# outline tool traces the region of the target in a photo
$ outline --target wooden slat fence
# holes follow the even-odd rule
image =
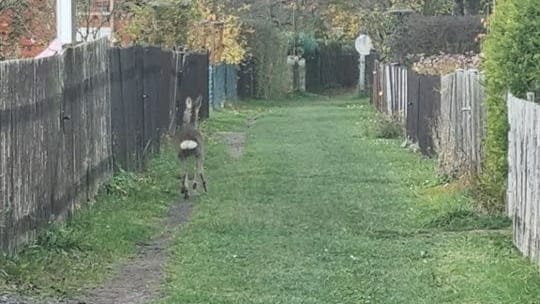
[[[200,111],[200,118],[205,119],[209,117],[209,80],[209,57],[207,53],[185,52],[187,53],[183,53],[180,80],[179,98],[177,100],[177,121],[181,122],[184,105],[183,101],[188,97],[193,97],[202,96],[204,101]]]
[[[429,142],[422,143],[422,138],[435,140],[434,151],[438,154],[441,172],[455,176],[469,173],[478,174],[482,171],[483,149],[486,115],[484,89],[482,85],[482,74],[475,70],[459,70],[444,77],[420,75],[409,71],[407,77],[408,110],[406,115],[407,133],[412,140],[429,148]],[[507,99],[508,117],[510,128],[508,136],[508,161],[507,212],[513,223],[513,239],[515,246],[535,263],[540,265],[540,105],[517,98],[509,94]],[[398,102],[394,93],[402,84],[394,79],[392,66],[377,65],[374,76],[372,101],[378,110],[387,114],[392,112]],[[427,136],[421,134],[429,131],[431,135]],[[422,148],[424,154],[430,153]]]
[[[365,89],[367,94],[371,94],[374,90],[372,86],[373,86],[374,82],[373,77],[375,77],[375,72],[374,74],[376,64],[378,64],[378,55],[374,50],[371,54],[366,56],[365,59],[365,80],[366,84],[365,85]]]
[[[239,66],[238,76],[237,81],[237,91],[239,99],[247,99],[255,97],[255,86],[256,88],[255,79],[255,63],[253,58],[249,58],[242,62]]]
[[[234,101],[238,99],[238,90],[237,86],[238,82],[238,73],[236,65],[228,64],[220,64],[216,65],[211,65],[210,69],[209,86],[209,93],[210,107],[218,109],[223,107],[224,103],[227,101]]]
[[[508,163],[509,167],[507,195],[507,211],[513,222],[513,238],[515,246],[525,255],[535,262],[540,264],[540,144],[540,105],[535,103],[519,99],[509,94],[507,101],[510,128],[509,135]]]
[[[483,141],[485,133],[485,123],[486,115],[484,103],[484,88],[482,84],[482,75],[476,70],[459,70],[454,73],[443,76],[441,84],[441,108],[439,121],[437,129],[437,149],[439,161],[439,171],[445,175],[457,177],[466,174],[479,175],[482,169],[483,149]]]
[[[409,70],[407,73],[408,77],[407,86],[407,100],[406,131],[407,137],[413,142],[418,144],[422,153],[428,156],[434,156],[436,152],[435,139],[435,134],[436,126],[440,112],[440,88],[441,80],[439,76],[419,74]]]
[[[375,69],[373,74],[377,81],[373,87],[373,102],[378,110],[399,121],[405,122],[408,104],[407,103],[407,93],[408,89],[407,82],[408,78],[407,69],[398,65],[385,65],[377,62],[375,65]]]
[[[315,92],[334,87],[339,87],[352,88],[357,86],[359,78],[359,54],[354,50],[346,48],[339,44],[322,44],[317,52],[312,56],[306,57],[306,91]]]
[[[415,143],[418,143],[422,151],[426,155],[433,155],[435,151],[433,128],[435,128],[440,106],[440,76],[422,75],[398,65],[388,65],[376,62],[374,68],[372,102],[379,111],[395,119],[404,123],[408,139]]]
[[[0,250],[12,254],[22,245],[34,239],[38,230],[51,220],[65,217],[94,197],[99,187],[110,179],[115,167],[133,170],[141,170],[149,155],[159,151],[161,136],[176,129],[181,123],[177,115],[182,98],[201,95],[208,101],[208,54],[177,53],[153,47],[136,47],[125,49],[110,49],[105,39],[66,50],[63,55],[36,60],[24,60],[0,62]],[[209,109],[207,103],[202,114],[207,117]]]
[[[96,43],[67,50],[64,56],[33,60],[10,61],[0,63],[0,105],[2,114],[0,126],[2,152],[0,156],[0,171],[2,175],[0,225],[0,248],[8,252],[14,252],[17,246],[34,238],[38,227],[57,217],[62,217],[85,202],[95,194],[100,184],[112,175],[112,154],[110,143],[111,114],[109,99],[110,86],[107,59],[107,46],[104,40]]]

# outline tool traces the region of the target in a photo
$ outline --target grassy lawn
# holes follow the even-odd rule
[[[459,183],[445,184],[435,175],[435,162],[400,148],[401,139],[377,139],[380,117],[366,101],[344,96],[335,99],[299,98],[293,101],[254,102],[217,112],[203,125],[208,138],[206,164],[210,193],[196,197],[191,221],[176,235],[171,248],[163,299],[158,304],[233,303],[355,303],[540,303],[540,275],[537,269],[513,249],[508,219],[475,213],[465,187]],[[148,172],[142,175],[120,174],[106,187],[93,205],[81,212],[67,224],[52,227],[42,234],[39,241],[14,258],[0,257],[0,292],[12,289],[35,295],[70,295],[102,281],[111,274],[112,266],[136,252],[137,245],[159,233],[168,209],[178,198],[178,165],[173,147],[168,147],[152,163]],[[248,136],[245,154],[241,160],[232,159],[214,134],[219,131],[246,131]]]
[[[367,103],[343,96],[335,100],[303,100],[246,106],[216,114],[207,124],[207,132],[248,130],[248,140],[243,160],[234,160],[225,153],[225,147],[217,141],[209,140],[207,166],[211,193],[197,198],[192,220],[178,235],[172,248],[164,303],[356,303],[540,303],[540,276],[536,268],[512,248],[509,222],[503,218],[476,214],[463,186],[457,184],[443,185],[436,175],[434,162],[400,148],[400,140],[377,139],[373,136],[379,117]],[[245,128],[247,117],[263,113],[252,128]]]

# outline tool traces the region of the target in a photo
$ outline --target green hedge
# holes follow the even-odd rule
[[[486,75],[487,107],[488,120],[487,127],[487,136],[485,146],[486,156],[484,165],[485,172],[481,179],[482,201],[487,209],[494,211],[503,211],[505,207],[505,195],[507,172],[508,122],[505,95],[508,90],[518,97],[525,98],[527,92],[534,91],[539,97],[540,80],[540,6],[537,0],[498,0],[496,8],[489,20],[489,29],[487,37],[483,45],[483,51],[485,55],[484,67]]]
[[[482,16],[424,16],[416,14],[405,18],[404,22],[397,25],[389,40],[389,45],[391,49],[392,60],[399,62],[405,62],[408,55],[423,54],[427,56],[443,53],[450,54],[464,54],[468,52],[479,53],[480,49],[480,43],[477,37],[485,31],[481,21]]]
[[[255,71],[254,77],[255,91],[255,97],[262,99],[275,99],[286,95],[288,91],[287,74],[287,59],[288,43],[287,38],[283,32],[272,23],[265,21],[260,21],[251,25],[255,32],[249,37],[248,46],[253,56]]]

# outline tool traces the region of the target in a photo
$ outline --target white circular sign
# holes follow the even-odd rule
[[[362,55],[369,55],[371,50],[373,49],[373,45],[371,41],[370,37],[364,34],[362,34],[356,39],[355,43],[355,47],[358,52]]]

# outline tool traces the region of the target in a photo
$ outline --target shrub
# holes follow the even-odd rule
[[[129,21],[124,29],[122,29],[123,34],[127,35],[130,41],[138,44],[161,45],[169,48],[186,45],[188,33],[185,29],[190,27],[191,22],[199,17],[195,6],[191,3],[178,0],[174,0],[160,5],[150,5],[146,4],[140,5],[126,5],[129,16]]]
[[[408,55],[415,54],[422,54],[428,56],[442,53],[451,54],[464,54],[470,52],[479,53],[480,49],[480,44],[478,36],[485,32],[480,16],[429,16],[413,15],[406,18],[404,22],[397,25],[395,30],[389,39],[389,46],[391,50],[392,60],[398,62],[405,63]]]
[[[319,50],[319,44],[313,34],[301,32],[292,36],[294,37],[289,38],[288,47],[288,55],[295,55],[300,56],[304,58],[314,58],[317,54]]]
[[[481,57],[477,54],[444,54],[440,55],[436,55],[425,57],[426,56],[411,57],[413,63],[412,68],[415,71],[420,74],[437,75],[444,75],[452,73],[459,69],[480,69]]]
[[[396,119],[391,118],[386,116],[382,116],[377,122],[375,128],[375,134],[374,134],[376,138],[389,139],[395,139],[399,138],[403,136],[403,127],[401,123]]]
[[[537,0],[499,0],[494,12],[488,21],[489,32],[483,45],[483,50],[485,57],[483,65],[486,73],[487,115],[487,136],[485,146],[486,156],[485,154],[484,173],[480,182],[484,205],[487,209],[502,211],[504,207],[507,172],[507,154],[508,140],[507,136],[508,128],[505,94],[509,90],[516,96],[524,98],[528,91],[539,93],[540,85],[540,17],[540,7]]]
[[[283,96],[288,92],[287,83],[287,77],[282,76],[287,74],[287,59],[288,41],[284,34],[275,26],[272,23],[263,21],[253,24],[254,31],[248,44],[251,48],[252,55],[255,62],[255,93],[257,98],[268,99],[272,99]]]

